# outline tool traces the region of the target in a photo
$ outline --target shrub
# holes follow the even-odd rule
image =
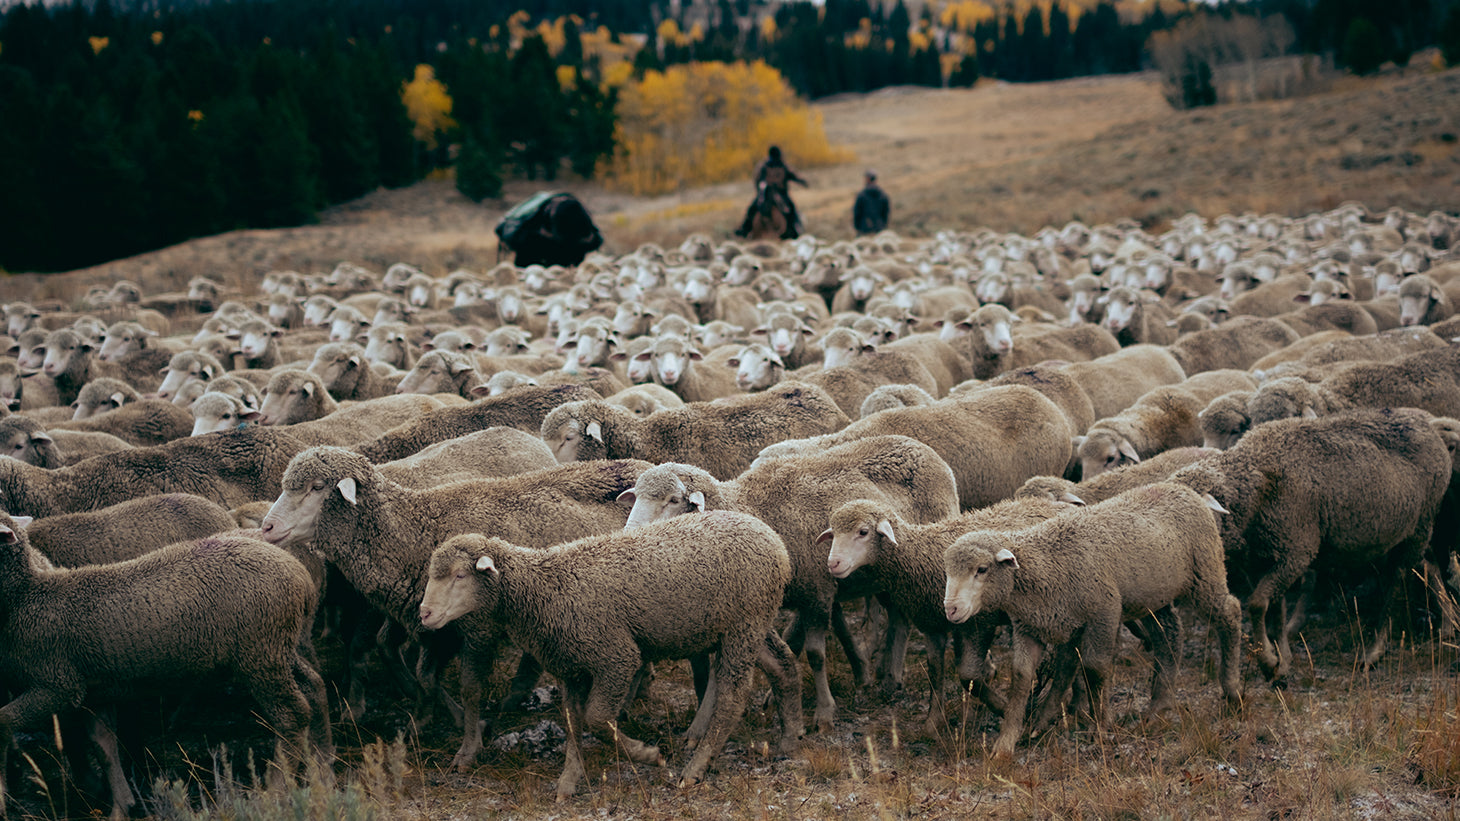
[[[1386,50],[1383,37],[1378,28],[1366,18],[1357,17],[1350,22],[1343,41],[1340,62],[1354,73],[1362,76],[1374,73],[1386,59]]]

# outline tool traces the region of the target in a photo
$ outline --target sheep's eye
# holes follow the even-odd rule
[[[457,572],[454,577],[459,580],[464,580],[468,575],[464,572]]]
[[[318,491],[324,489],[325,485],[324,480],[316,480],[312,486],[312,490]]]
[[[869,529],[864,527],[859,530],[859,536],[865,536],[869,535]]]
[[[571,441],[576,438],[574,434],[566,434],[564,437],[564,441],[567,442]]]
[[[673,496],[668,500],[670,505],[678,505],[682,503],[682,501],[678,496]]]
[[[988,568],[987,566],[981,566],[976,570],[975,575],[982,575],[987,572]]]
[[[1111,456],[1107,456],[1106,463],[1107,465],[1116,461],[1116,457],[1113,455],[1109,455]]]

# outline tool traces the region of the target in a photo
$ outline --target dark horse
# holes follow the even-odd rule
[[[752,206],[751,228],[749,234],[749,239],[793,239],[799,234],[789,223],[790,204],[785,201],[785,195],[762,182],[758,188],[757,197]]]
[[[584,206],[572,194],[561,193],[548,196],[530,217],[508,235],[504,234],[502,224],[497,227],[504,244],[514,252],[514,264],[523,267],[531,264],[572,266],[581,263],[586,254],[601,246],[603,239]]]

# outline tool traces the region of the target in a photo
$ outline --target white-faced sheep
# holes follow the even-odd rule
[[[1039,323],[1024,323],[1002,305],[988,304],[960,318],[943,321],[941,336],[946,340],[966,340],[961,343],[964,354],[972,366],[972,378],[986,379],[1006,370],[1035,364],[1046,359],[1059,359],[1067,361],[1085,361],[1118,351],[1120,346],[1109,332],[1097,326],[1083,325],[1065,328]]]
[[[677,394],[687,403],[710,401],[738,394],[736,371],[729,367],[717,367],[709,361],[688,341],[680,337],[665,335],[656,339],[646,353],[651,357],[655,380]]]
[[[766,447],[759,459],[769,459],[788,454],[808,453],[873,435],[908,435],[930,446],[953,469],[963,510],[984,507],[1009,497],[1031,476],[1063,473],[1070,458],[1072,429],[1064,412],[1041,393],[1023,386],[1007,386],[951,397],[928,406],[888,410],[854,422],[839,432],[808,439],[798,439]]]
[[[690,520],[675,520],[619,534],[591,537],[547,550],[530,550],[497,538],[471,535],[454,538],[435,551],[419,619],[434,628],[466,613],[479,613],[502,627],[513,642],[538,659],[564,685],[566,721],[570,729],[564,769],[555,789],[560,800],[573,794],[586,774],[578,737],[585,729],[623,750],[636,763],[664,764],[658,748],[626,736],[615,722],[642,664],[714,652],[714,697],[707,696],[686,735],[696,749],[681,773],[683,785],[698,782],[743,715],[755,664],[768,671],[782,709],[781,751],[791,752],[801,731],[799,682],[789,650],[771,629],[790,570],[784,547],[774,532],[751,516],[720,511]]]
[[[642,417],[663,409],[684,407],[685,403],[678,395],[659,384],[650,382],[625,388],[607,397],[605,401],[611,404],[620,406]]]
[[[816,436],[843,429],[849,421],[824,391],[801,382],[783,382],[764,392],[733,397],[720,402],[687,404],[684,408],[666,409],[640,419],[622,408],[602,402],[570,402],[547,413],[540,433],[561,463],[604,458],[637,458],[656,463],[674,461],[700,466],[719,479],[731,479],[746,469],[766,445],[797,437]]]
[[[1213,496],[1230,512],[1220,518],[1222,537],[1234,576],[1252,579],[1247,600],[1261,667],[1270,679],[1283,680],[1291,664],[1288,637],[1302,619],[1289,619],[1280,630],[1276,649],[1268,635],[1266,619],[1270,599],[1284,594],[1314,564],[1336,566],[1375,562],[1387,568],[1379,574],[1387,593],[1400,573],[1419,562],[1450,479],[1450,456],[1445,443],[1429,424],[1431,416],[1421,411],[1406,408],[1348,412],[1322,418],[1280,420],[1252,429],[1235,446],[1174,474],[1172,480]],[[1362,661],[1373,664],[1386,648],[1388,629],[1380,627]]]
[[[1235,388],[1255,387],[1253,380],[1242,371],[1205,371],[1179,384],[1160,387],[1146,393],[1129,408],[1119,414],[1094,423],[1085,435],[1076,439],[1075,449],[1082,468],[1082,478],[1089,479],[1125,464],[1142,461],[1168,449],[1200,445],[1204,440],[1204,430],[1200,416],[1213,400]]]
[[[337,401],[366,400],[387,396],[395,392],[395,386],[371,368],[371,363],[363,348],[354,343],[329,343],[318,348],[307,370],[319,377],[330,395]]]
[[[322,418],[336,411],[338,406],[327,390],[321,377],[309,372],[295,369],[286,369],[275,372],[262,394],[263,399],[259,412],[259,422],[268,425],[292,425]]]
[[[888,595],[892,608],[927,636],[930,696],[925,730],[934,735],[944,730],[944,665],[948,640],[954,638],[955,659],[961,683],[998,710],[1003,702],[988,688],[993,672],[987,656],[994,620],[984,619],[967,635],[949,636],[959,631],[950,625],[943,610],[944,552],[960,535],[977,530],[1027,527],[1069,509],[1067,505],[1045,500],[1002,502],[990,507],[933,522],[908,522],[894,505],[868,499],[856,499],[831,510],[828,527],[817,539],[818,544],[831,543],[825,558],[827,570],[834,578],[845,579],[863,567],[862,584]]]
[[[1180,626],[1171,607],[1176,601],[1188,602],[1216,628],[1220,643],[1220,681],[1224,696],[1233,706],[1241,703],[1240,674],[1241,604],[1228,591],[1221,539],[1214,516],[1218,504],[1184,486],[1162,483],[1133,490],[1095,506],[1073,510],[1026,529],[976,532],[961,536],[945,553],[946,576],[945,605],[948,619],[957,625],[981,612],[1004,612],[1013,624],[1012,678],[1000,733],[992,752],[997,757],[1011,757],[1022,734],[1024,714],[1045,645],[1063,646],[1074,639],[1087,684],[1092,716],[1099,727],[1105,717],[1105,684],[1110,675],[1121,623],[1142,620],[1156,657],[1148,714],[1156,714],[1172,705],[1171,681]]]
[[[89,380],[82,388],[72,406],[74,410],[72,420],[79,421],[91,418],[95,415],[115,410],[130,402],[138,401],[141,397],[132,386],[122,380],[106,377]]]
[[[825,669],[826,629],[832,625],[841,636],[844,629],[834,608],[839,586],[827,573],[824,554],[814,544],[830,513],[847,500],[862,498],[878,499],[914,522],[932,522],[958,513],[955,480],[946,465],[927,445],[902,436],[877,436],[832,448],[822,452],[758,463],[733,481],[719,482],[699,467],[669,462],[649,469],[621,499],[634,503],[626,526],[632,528],[690,513],[727,509],[754,514],[778,532],[791,556],[792,574],[783,605],[799,614],[792,649],[799,654],[803,641],[816,684],[816,726],[828,730],[836,708]],[[902,652],[884,655],[883,683],[891,689],[902,682]],[[848,658],[860,683],[866,667],[855,645],[848,648]],[[843,589],[842,593],[857,596],[863,592]]]
[[[1105,308],[1102,320],[1104,327],[1111,332],[1122,346],[1126,346],[1146,343],[1158,345],[1165,345],[1176,340],[1177,332],[1166,323],[1173,317],[1163,308],[1158,310],[1159,302],[1153,293],[1148,300],[1142,291],[1127,287],[1118,287],[1110,290],[1105,299]]]
[[[463,533],[481,533],[508,538],[515,544],[541,548],[589,535],[621,529],[628,513],[615,500],[650,465],[634,461],[584,463],[504,478],[472,480],[417,491],[385,480],[378,469],[358,454],[339,448],[316,446],[293,458],[282,481],[282,491],[262,524],[263,539],[280,546],[311,544],[376,608],[414,634],[431,552],[448,537]],[[480,729],[477,719],[482,682],[464,668],[462,686],[466,736],[461,750],[480,746]],[[434,687],[435,666],[448,660],[454,649],[450,636],[435,636],[425,640],[430,662],[423,674],[429,689]]]
[[[294,557],[253,539],[221,535],[170,546],[123,563],[69,570],[34,568],[22,530],[10,517],[0,515],[0,583],[9,617],[0,636],[8,666],[27,671],[20,694],[0,711],[0,766],[8,754],[16,730],[40,729],[53,713],[64,714],[120,688],[132,687],[135,694],[175,690],[183,682],[202,681],[219,672],[232,674],[252,695],[262,718],[279,737],[274,765],[291,770],[291,754],[313,743],[322,756],[333,756],[322,679],[298,651],[317,603],[315,583]],[[125,817],[134,799],[115,753],[115,736],[106,732],[114,817]]]
[[[223,374],[226,370],[223,365],[216,357],[196,351],[189,350],[177,353],[170,358],[167,368],[162,371],[163,379],[156,393],[159,399],[170,400],[188,380],[209,381]]]
[[[1015,499],[1041,498],[1078,505],[1094,504],[1108,499],[1133,488],[1168,480],[1175,472],[1220,451],[1214,448],[1200,447],[1183,447],[1165,451],[1151,458],[1118,467],[1077,483],[1066,478],[1055,476],[1038,476],[1030,478],[1014,495]]]
[[[506,426],[536,434],[541,430],[545,418],[551,410],[566,403],[599,399],[599,395],[590,389],[574,385],[528,386],[515,388],[497,396],[480,399],[468,406],[448,407],[421,414],[419,418],[387,431],[371,442],[359,446],[355,449],[376,464],[408,457],[433,444],[491,427]]]
[[[1454,312],[1449,296],[1430,276],[1419,274],[1405,279],[1398,289],[1400,312],[1400,326],[1432,325],[1450,317]]]

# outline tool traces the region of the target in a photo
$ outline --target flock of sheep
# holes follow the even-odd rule
[[[496,709],[514,709],[546,670],[561,683],[569,733],[557,797],[571,796],[586,776],[579,736],[591,730],[636,763],[664,764],[659,747],[625,736],[616,719],[660,659],[690,659],[700,706],[688,730],[682,780],[699,780],[740,720],[760,669],[777,704],[783,753],[804,734],[801,653],[814,681],[812,725],[825,731],[837,715],[826,667],[828,633],[842,646],[857,684],[898,696],[911,628],[927,637],[930,733],[945,732],[946,651],[951,646],[960,683],[1004,718],[992,752],[1001,757],[1068,708],[1101,724],[1118,633],[1125,624],[1153,654],[1149,712],[1174,705],[1172,675],[1182,647],[1178,605],[1213,625],[1224,699],[1241,705],[1243,610],[1262,674],[1279,684],[1292,668],[1290,643],[1317,576],[1379,578],[1363,663],[1383,653],[1394,585],[1423,564],[1442,631],[1452,632],[1460,506],[1450,487],[1460,429],[1460,257],[1457,219],[1348,205],[1306,217],[1187,215],[1161,236],[1128,224],[1050,228],[1028,237],[983,230],[912,241],[890,233],[839,243],[733,244],[695,235],[673,250],[647,245],[616,259],[595,254],[575,269],[509,266],[434,278],[401,263],[379,275],[346,262],[327,275],[270,272],[252,295],[197,278],[186,293],[146,295],[125,280],[64,304],[5,304],[8,357],[0,360],[0,522],[0,672],[13,698],[0,711],[0,767],[17,731],[45,727],[54,713],[98,744],[117,816],[134,804],[109,716],[116,703],[218,672],[235,672],[278,739],[273,771],[285,777],[307,753],[331,761],[330,708],[313,643],[322,628],[340,632],[348,649],[342,670],[326,670],[357,717],[370,707],[369,662],[378,657],[426,715],[444,710],[465,729],[452,766],[471,770]],[[523,651],[506,698],[482,719],[482,698],[501,652]],[[886,612],[866,636],[853,635],[840,603],[868,597]],[[990,652],[1010,641],[1008,688],[997,688]],[[440,674],[458,660],[460,689],[447,693]]]

